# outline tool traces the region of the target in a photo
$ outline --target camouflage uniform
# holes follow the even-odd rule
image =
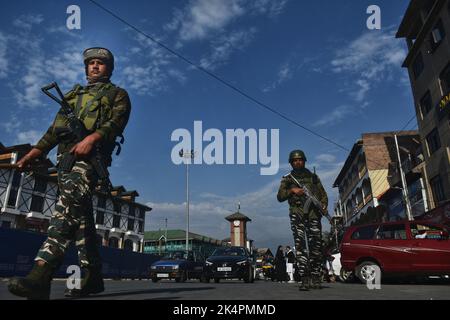
[[[56,267],[62,261],[65,252],[71,241],[75,239],[81,267],[91,267],[100,265],[100,259],[98,253],[95,226],[92,207],[92,192],[98,180],[96,173],[88,162],[77,161],[70,171],[58,170],[58,183],[60,196],[48,230],[48,238],[41,247],[35,260],[42,260]],[[126,91],[116,87],[110,83],[101,83],[96,85],[85,87],[77,86],[65,96],[78,118],[82,119],[87,129],[100,134],[104,138],[100,147],[103,160],[107,166],[111,164],[111,153],[114,148],[116,136],[121,134],[128,120],[130,112],[130,102]],[[76,144],[66,129],[64,116],[58,112],[54,122],[35,147],[47,153],[58,143],[58,159],[62,158]],[[99,92],[108,93],[115,96],[113,100],[105,95],[95,103],[89,103]]]
[[[328,200],[326,193],[317,175],[312,173],[308,169],[304,168],[298,170],[294,170],[289,174],[283,177],[278,191],[277,198],[279,202],[283,202],[287,200],[290,206],[289,214],[291,223],[291,228],[295,243],[297,268],[301,279],[308,279],[304,281],[309,281],[309,277],[312,277],[313,281],[320,284],[320,280],[322,269],[322,248],[321,250],[322,241],[321,212],[311,204],[305,211],[304,205],[307,199],[305,195],[299,196],[290,193],[291,188],[300,188],[292,176],[301,184],[306,186],[317,198],[324,206],[327,206]]]
[[[94,293],[103,291],[103,281],[101,275],[101,262],[98,249],[97,239],[92,204],[92,195],[98,181],[98,176],[90,163],[79,159],[67,166],[60,165],[76,143],[76,139],[67,127],[67,119],[61,110],[57,114],[53,123],[35,147],[46,154],[58,144],[58,176],[59,198],[48,229],[48,236],[38,252],[35,261],[42,261],[47,262],[42,266],[36,263],[27,278],[15,278],[11,280],[8,287],[11,292],[17,295],[34,299],[48,299],[50,291],[50,283],[53,273],[58,269],[62,262],[66,251],[71,242],[75,241],[78,252],[80,266],[85,269],[87,274],[81,283],[82,287],[77,293]],[[113,84],[109,80],[110,75],[86,86],[77,85],[64,96],[77,118],[81,120],[86,128],[91,133],[97,132],[102,139],[95,147],[106,167],[111,165],[111,155],[116,145],[116,137],[121,135],[128,121],[131,109],[131,105],[127,92]],[[103,59],[109,66],[112,73],[114,63],[113,55],[107,50],[102,48],[91,48],[84,52],[86,68],[89,60],[95,58]],[[83,284],[86,284],[84,292]]]

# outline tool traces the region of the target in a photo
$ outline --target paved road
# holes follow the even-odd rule
[[[184,283],[177,283],[167,280],[156,283],[144,280],[140,281],[124,280],[120,281],[106,280],[105,285],[106,289],[104,293],[88,298],[90,299],[113,300],[150,300],[154,299],[175,300],[241,300],[316,300],[320,299],[359,300],[395,300],[399,299],[414,300],[435,300],[450,299],[450,283],[433,281],[425,284],[382,284],[381,290],[368,290],[365,286],[355,283],[348,284],[344,283],[325,284],[325,289],[306,292],[300,292],[296,284],[281,283],[259,280],[252,284],[248,284],[237,281],[223,281],[218,284],[212,282],[208,284],[194,280],[190,280]],[[63,294],[65,287],[65,281],[56,279],[53,283],[51,299],[66,299]],[[17,299],[7,291],[6,279],[0,279],[0,300]]]

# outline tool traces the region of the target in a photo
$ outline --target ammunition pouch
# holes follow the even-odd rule
[[[64,172],[68,172],[71,171],[76,161],[76,157],[74,154],[67,152],[63,154],[62,154],[60,159],[59,159],[57,167],[59,168],[57,169]]]

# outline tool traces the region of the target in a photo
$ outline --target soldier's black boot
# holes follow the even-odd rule
[[[300,282],[299,285],[299,290],[302,291],[309,291],[310,289],[310,278],[308,277],[303,277]]]
[[[322,284],[321,277],[319,276],[315,276],[313,277],[312,278],[312,283],[311,288],[314,289],[322,289]]]
[[[85,277],[81,280],[81,289],[65,289],[65,297],[84,297],[90,294],[96,294],[100,293],[104,291],[104,284],[102,275],[101,271],[101,267],[94,267],[90,268],[85,268]]]
[[[31,271],[26,277],[22,278],[13,278],[9,281],[8,286],[8,290],[13,294],[20,297],[24,297],[33,300],[49,300],[50,295],[51,283],[53,273],[54,269],[48,263],[40,264],[35,263],[34,267]]]

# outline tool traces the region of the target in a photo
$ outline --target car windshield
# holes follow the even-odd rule
[[[212,255],[215,256],[245,256],[245,250],[242,248],[222,248],[220,249],[216,249]]]
[[[174,251],[176,252],[171,252],[166,254],[163,258],[165,260],[171,260],[186,259],[187,257],[187,253],[180,251]]]

